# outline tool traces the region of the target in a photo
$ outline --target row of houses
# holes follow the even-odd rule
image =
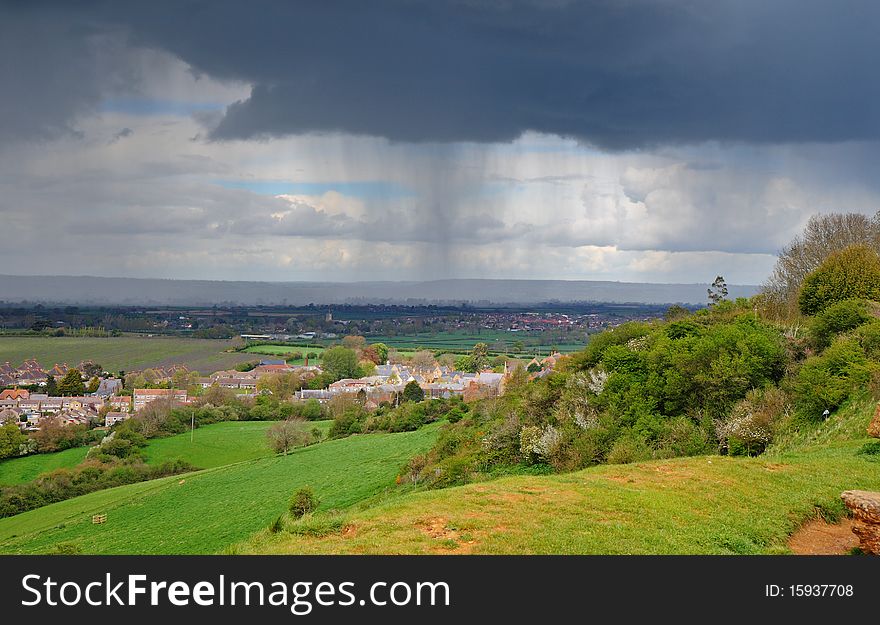
[[[503,372],[483,371],[474,373],[455,370],[435,363],[435,367],[416,369],[400,364],[379,365],[372,376],[355,379],[343,379],[330,384],[327,389],[316,390],[304,389],[297,393],[297,398],[303,400],[314,399],[324,403],[338,396],[362,397],[367,407],[375,407],[384,402],[394,403],[408,383],[415,382],[424,391],[426,398],[450,398],[458,395],[466,401],[496,397],[504,393],[505,384],[515,369],[506,365]],[[552,370],[558,358],[558,354],[538,363],[541,372]]]
[[[269,375],[281,373],[299,373],[304,380],[321,373],[321,368],[317,366],[300,366],[290,365],[281,360],[263,360],[260,365],[249,371],[225,370],[216,372],[207,377],[200,378],[198,384],[203,388],[208,388],[215,385],[224,388],[254,391],[260,378]]]
[[[192,402],[186,390],[176,389],[135,389],[132,395],[114,395],[107,397],[92,395],[77,397],[55,397],[39,393],[30,393],[23,389],[8,389],[0,392],[0,413],[2,422],[15,422],[32,429],[38,428],[40,419],[47,417],[60,417],[64,422],[86,424],[99,418],[104,408],[109,408],[104,420],[106,425],[111,425],[142,409],[153,401],[166,399],[175,403],[185,404]]]
[[[67,363],[56,364],[46,370],[35,358],[27,359],[20,367],[15,367],[8,361],[0,365],[0,387],[17,385],[28,386],[41,386],[46,384],[49,377],[53,377],[57,381],[64,377],[71,368]],[[92,361],[88,360],[79,363],[75,368],[81,372],[97,368]]]

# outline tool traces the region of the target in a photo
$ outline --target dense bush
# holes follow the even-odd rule
[[[295,492],[291,498],[289,505],[289,512],[295,518],[300,518],[315,511],[319,504],[319,500],[310,487],[302,487]]]
[[[820,351],[828,347],[837,335],[854,329],[862,325],[871,319],[868,309],[868,303],[863,300],[844,300],[829,305],[815,316],[810,325],[810,336],[814,347]]]
[[[329,437],[338,438],[360,433],[381,432],[396,432],[413,431],[428,423],[450,416],[457,421],[467,415],[469,407],[458,397],[447,399],[433,399],[420,402],[405,402],[398,406],[383,405],[370,414],[359,402],[351,400],[337,402],[336,413],[329,432]],[[333,405],[329,410],[334,411]]]
[[[791,383],[798,415],[809,420],[817,420],[821,418],[825,410],[834,411],[859,387],[864,387],[871,377],[871,373],[878,370],[878,363],[868,360],[864,350],[856,338],[839,337],[823,354],[808,358],[802,365]]]
[[[804,314],[813,315],[822,311],[830,305],[848,299],[863,299],[880,301],[880,256],[866,245],[852,245],[839,251],[831,253],[815,270],[807,275],[803,282],[798,299],[799,308]]]

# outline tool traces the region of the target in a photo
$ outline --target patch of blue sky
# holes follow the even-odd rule
[[[413,192],[406,187],[390,181],[347,181],[325,182],[297,182],[274,180],[251,181],[233,180],[220,180],[215,183],[227,188],[242,189],[264,195],[283,195],[281,194],[319,196],[327,192],[334,191],[342,195],[367,199],[397,198],[411,196]]]
[[[101,104],[101,111],[134,115],[174,115],[183,116],[202,111],[222,110],[225,105],[218,103],[175,101],[171,100],[160,100],[145,98],[113,98],[104,100]]]

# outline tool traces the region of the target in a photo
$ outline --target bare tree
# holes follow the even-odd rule
[[[270,447],[277,453],[282,453],[285,455],[292,449],[309,444],[314,441],[314,437],[307,427],[304,419],[298,417],[294,417],[283,421],[279,421],[272,425],[267,432],[267,437]]]
[[[815,215],[808,221],[803,233],[781,250],[774,271],[762,288],[765,309],[772,316],[781,319],[794,319],[798,313],[797,301],[800,288],[806,276],[820,265],[832,252],[839,251],[853,244],[865,244],[880,253],[880,212],[871,217],[856,213]]]
[[[427,370],[432,369],[437,365],[433,352],[429,350],[421,350],[414,353],[411,358],[410,363],[413,368],[419,370]]]

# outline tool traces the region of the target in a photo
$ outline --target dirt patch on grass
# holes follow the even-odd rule
[[[416,524],[423,532],[437,543],[434,549],[436,553],[457,554],[466,554],[471,553],[476,541],[470,532],[460,532],[450,524],[449,520],[443,517],[432,517],[417,521]]]
[[[835,524],[830,524],[820,519],[814,519],[805,524],[790,537],[788,545],[792,552],[797,555],[840,555],[848,553],[859,544],[857,537],[852,532],[853,523],[852,519],[845,519]]]

